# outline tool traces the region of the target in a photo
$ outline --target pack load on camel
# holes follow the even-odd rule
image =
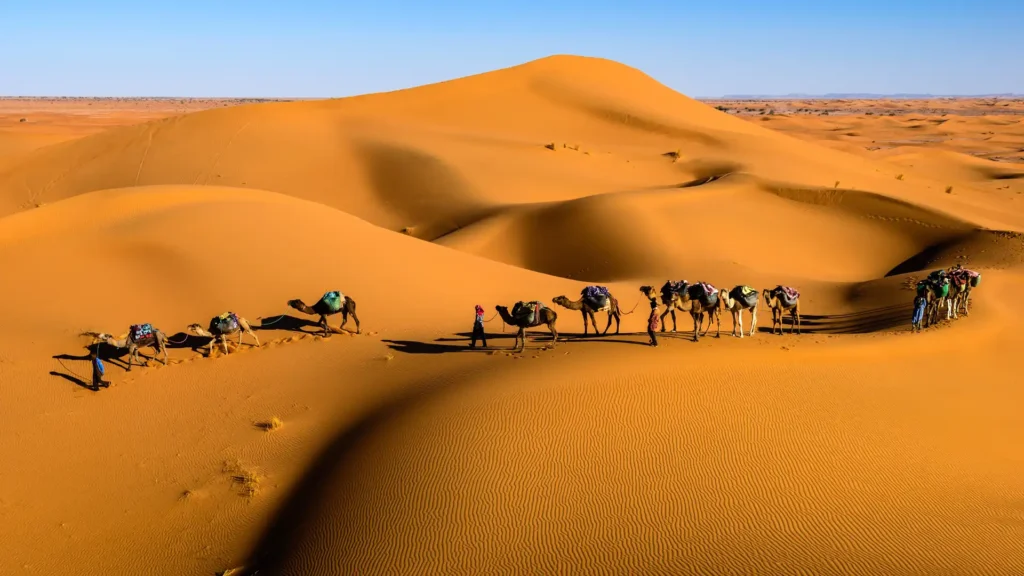
[[[691,299],[698,300],[706,307],[714,307],[718,302],[718,293],[714,286],[705,282],[699,282],[690,288],[690,295]]]
[[[345,300],[343,295],[338,291],[328,291],[322,296],[321,300],[329,311],[333,313],[337,313],[341,310]]]
[[[784,307],[789,308],[793,306],[799,298],[800,292],[795,288],[788,286],[782,286],[780,285],[773,291],[777,296]]]
[[[546,308],[542,302],[538,301],[533,301],[527,302],[519,301],[512,307],[511,316],[527,327],[535,327],[541,324],[540,313],[541,309]]]
[[[129,329],[130,340],[137,342],[140,342],[147,338],[152,337],[154,330],[152,324],[147,323],[145,324],[139,324],[131,325]]]
[[[685,293],[689,287],[689,283],[685,280],[679,281],[668,281],[661,287],[661,296],[663,304],[671,301],[674,295]]]
[[[611,296],[607,287],[603,286],[586,286],[581,292],[581,297],[594,309],[602,309],[607,305]]]
[[[918,282],[916,286],[917,295],[926,296],[929,292],[939,299],[946,298],[949,293],[950,283],[944,273],[940,276],[930,276]]]
[[[751,308],[756,307],[758,300],[758,292],[750,286],[743,285],[734,288],[728,293],[731,299],[741,302],[745,308]]]
[[[948,271],[948,276],[953,284],[963,287],[969,284],[972,287],[977,287],[980,282],[980,273],[964,268],[959,265]]]
[[[225,335],[232,334],[239,331],[240,325],[238,316],[232,312],[226,312],[216,317],[211,319],[208,330],[212,335]]]

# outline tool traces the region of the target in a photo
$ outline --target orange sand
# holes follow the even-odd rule
[[[599,58],[551,57],[517,67],[404,91],[345,99],[222,106],[131,125],[128,111],[100,132],[69,122],[41,140],[3,125],[7,153],[0,149],[0,260],[8,280],[0,285],[0,463],[0,574],[208,574],[244,565],[262,575],[489,573],[1020,574],[1024,569],[1020,389],[1013,359],[1024,340],[1016,328],[1024,315],[1004,298],[1024,276],[1024,221],[1016,164],[969,156],[954,144],[867,149],[868,142],[986,126],[1004,147],[1022,135],[1012,116],[950,117],[941,127],[912,128],[900,117],[735,117],[685,97],[637,71]],[[637,289],[669,278],[762,288],[787,283],[801,288],[805,334],[732,339],[727,315],[722,338],[691,342],[689,317],[656,348],[645,347],[647,307]],[[107,361],[110,389],[88,390],[83,331],[125,332],[130,323],[151,322],[182,343],[184,327],[231,309],[251,320],[263,345],[208,359],[186,346],[171,349],[171,364],[125,371],[117,358]],[[627,312],[619,335],[583,339],[580,314],[556,307],[564,340],[552,349],[545,329],[533,331],[525,354],[468,350],[471,309],[576,294],[587,283],[607,284]],[[984,273],[969,316],[916,335],[908,334],[912,279],[957,261]],[[333,288],[356,299],[364,333],[321,339],[287,299],[313,300]],[[494,319],[490,343],[507,348],[514,335]],[[833,137],[826,122],[861,136]],[[258,427],[275,416],[284,424],[271,432]],[[758,325],[772,324],[762,303]]]

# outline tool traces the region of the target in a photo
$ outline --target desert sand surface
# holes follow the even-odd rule
[[[948,113],[942,125],[922,119],[919,133],[973,138],[987,120],[988,143],[911,143],[868,148],[916,132],[903,116],[734,115],[687,97],[626,65],[594,58],[556,56],[497,71],[407,90],[342,99],[127,111],[61,117],[51,142],[8,122],[33,113],[7,103],[0,155],[0,313],[0,574],[636,574],[1018,574],[1024,572],[1024,489],[1018,353],[1024,312],[1007,298],[1024,279],[1024,209],[1019,204],[1019,162],[968,153],[971,145],[1000,157],[1022,137],[1020,117]],[[667,279],[711,282],[716,287],[793,285],[801,290],[802,334],[772,335],[770,311],[760,302],[757,335],[734,339],[730,316],[695,343],[688,313],[651,348],[640,285],[661,286]],[[983,273],[968,315],[912,335],[909,329],[914,281],[957,262]],[[102,346],[110,388],[90,390],[87,331],[122,334],[144,321],[168,333],[170,362],[125,370],[126,351]],[[619,333],[584,337],[581,314],[550,303],[594,283],[609,287],[624,312]],[[314,318],[286,306],[293,297],[311,303],[331,289],[355,299],[360,325],[322,339]],[[556,344],[544,327],[530,330],[524,353],[509,351],[515,333],[494,312],[519,300],[541,300],[558,313]],[[259,340],[205,357],[206,340],[184,330],[230,309],[249,320]],[[490,349],[468,349],[473,307],[485,307]]]

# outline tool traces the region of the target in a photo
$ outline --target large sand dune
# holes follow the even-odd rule
[[[0,574],[201,574],[243,565],[262,574],[591,573],[951,573],[1012,574],[1024,571],[1021,515],[1015,358],[1023,316],[1011,296],[1024,278],[1024,213],[1013,193],[990,184],[1016,181],[1019,165],[914,145],[867,151],[859,142],[795,135],[800,117],[749,121],[696,102],[619,63],[566,56],[414,89],[335,100],[264,103],[215,108],[82,134],[10,137],[0,153],[0,313]],[[647,305],[637,287],[671,279],[769,287],[782,283],[801,288],[805,334],[737,339],[724,336],[690,342],[688,316],[654,348],[646,346]],[[486,307],[491,345],[511,346],[513,333],[492,317],[496,304],[569,295],[596,281],[611,288],[625,312],[620,334],[582,339],[581,313],[557,308],[563,341],[552,348],[545,328],[532,331],[524,355],[467,349],[473,304]],[[984,272],[970,316],[917,335],[908,334],[912,280],[958,261]],[[121,333],[136,322],[152,322],[171,336],[171,364],[123,371],[124,352],[105,348],[111,389],[89,391],[82,331]],[[193,349],[206,342],[182,331],[230,309],[251,320],[263,345],[205,359]],[[356,299],[363,334],[318,338],[313,320],[285,305],[291,297],[311,301],[334,288]],[[874,117],[847,131],[906,131],[901,119]],[[1013,140],[1016,126],[991,124],[990,130]],[[277,416],[285,425],[268,433],[258,426]],[[771,325],[763,304],[758,324]]]

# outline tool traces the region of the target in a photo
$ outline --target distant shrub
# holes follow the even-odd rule
[[[896,176],[896,179],[901,181],[904,179],[904,175],[902,174],[900,174]]]
[[[945,189],[945,193],[950,194],[952,194],[953,190],[953,186],[947,186]]]

